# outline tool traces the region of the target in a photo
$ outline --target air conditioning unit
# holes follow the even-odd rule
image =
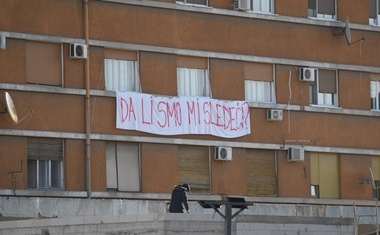
[[[6,49],[6,36],[4,35],[0,35],[0,49],[4,49],[2,50]]]
[[[215,147],[215,152],[214,159],[217,160],[222,160],[226,161],[228,160],[232,160],[232,148],[230,147]]]
[[[86,59],[87,57],[87,46],[83,44],[72,43],[74,44],[70,44],[70,58],[77,59]]]
[[[272,109],[268,109],[267,112],[267,120],[270,121],[279,121],[283,120],[283,110]]]
[[[302,81],[315,81],[315,79],[318,75],[318,70],[314,68],[300,68],[299,73],[299,80]]]
[[[289,148],[288,151],[288,156],[287,160],[290,162],[299,161],[304,161],[304,148],[300,148],[302,147],[298,148]]]
[[[235,0],[233,4],[233,9],[236,10],[245,11],[249,11],[251,7],[251,1],[249,0]]]

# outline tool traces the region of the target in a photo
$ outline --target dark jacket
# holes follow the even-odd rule
[[[170,213],[183,213],[183,210],[189,211],[189,209],[187,201],[187,195],[185,189],[180,185],[176,185],[172,192],[169,210]]]

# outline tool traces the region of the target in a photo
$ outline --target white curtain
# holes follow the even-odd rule
[[[209,90],[208,81],[206,81],[206,72],[204,69],[184,68],[177,68],[177,81],[178,95],[181,96],[209,96]]]
[[[140,91],[139,77],[135,75],[136,66],[134,61],[123,60],[109,59],[105,59],[105,80],[106,90],[119,91]]]

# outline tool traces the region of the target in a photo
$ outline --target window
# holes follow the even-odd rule
[[[58,86],[63,86],[62,69],[62,45],[58,44],[42,42],[26,41],[26,77],[27,83],[32,84],[36,84]]]
[[[275,97],[273,77],[273,64],[251,63],[246,62],[244,66],[245,80],[245,98],[247,101],[258,102],[275,102]]]
[[[210,96],[209,87],[209,83],[207,74],[207,70],[203,69],[187,68],[177,68],[177,77],[178,95],[181,96]]]
[[[105,67],[105,72],[106,90],[115,91],[140,91],[140,85],[139,78],[136,73],[137,70],[135,61],[126,60],[112,59],[104,59]]]
[[[308,16],[310,17],[322,19],[336,20],[336,0],[308,0]]]
[[[208,4],[208,0],[179,0],[176,2],[182,2],[186,4],[190,4],[201,5],[205,5],[207,6]]]
[[[210,193],[210,189],[209,152],[209,147],[197,146],[181,145],[178,147],[179,157],[179,184],[188,183],[191,187],[191,192],[196,193]]]
[[[260,13],[273,13],[273,0],[252,0],[251,7],[252,5],[252,11]]]
[[[380,176],[379,172],[380,166],[380,157],[378,156],[372,156],[371,162],[371,167],[372,173],[371,178],[373,175],[373,181],[375,185],[374,185],[375,187],[372,186],[372,194],[374,199],[380,200]]]
[[[336,199],[340,197],[339,182],[339,154],[323,153],[310,153],[311,183],[311,195],[312,197]]]
[[[63,189],[63,139],[35,138],[28,138],[27,145],[27,155],[28,161],[27,165],[28,173],[28,188],[35,189]]]
[[[120,191],[139,192],[140,190],[140,172],[139,149],[139,143],[115,142],[106,142],[106,161],[107,189]]]
[[[371,110],[380,110],[380,81],[370,81],[370,88],[371,106]]]
[[[311,185],[311,195],[313,198],[317,198],[321,197],[319,195],[319,186],[317,185]]]
[[[380,25],[379,21],[380,11],[380,5],[379,0],[369,0],[369,24],[372,25],[378,26]]]
[[[324,106],[337,106],[338,100],[337,92],[336,77],[336,71],[334,70],[318,70],[317,75],[314,82],[310,82],[309,91],[310,89],[310,103],[312,104]]]
[[[271,150],[263,150],[247,149],[246,153],[247,155],[246,162],[247,160],[246,168],[247,176],[246,180],[247,184],[247,195],[258,196],[277,196],[277,186],[276,171],[275,152]]]

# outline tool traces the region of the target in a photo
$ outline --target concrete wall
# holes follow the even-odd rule
[[[123,234],[166,235],[185,235],[189,234],[196,235],[215,235],[224,233],[225,220],[220,216],[209,214],[178,214],[159,213],[155,214],[133,215],[107,216],[88,216],[60,218],[37,219],[0,222],[0,235],[29,234],[41,234],[45,235],[62,234],[87,234],[96,235],[100,234],[119,235]],[[355,228],[352,219],[342,218],[314,218],[273,216],[269,217],[255,216],[237,216],[237,218],[232,224],[231,234],[236,235],[260,235],[283,234],[332,235],[336,234],[345,235],[351,235],[355,234]]]
[[[42,229],[48,228],[51,234],[126,234],[131,231],[135,234],[222,234],[224,227],[224,219],[212,209],[204,209],[195,201],[190,202],[190,214],[172,214],[166,213],[166,202],[155,200],[96,199],[53,198],[23,197],[0,197],[0,235],[27,234],[41,234]],[[376,207],[370,206],[324,205],[276,204],[256,203],[243,211],[234,218],[232,225],[233,234],[239,235],[256,234],[306,234],[310,235],[329,234],[355,234],[353,230],[358,228],[358,224],[370,225],[372,227],[376,218]],[[222,207],[220,213],[225,214]],[[234,214],[237,209],[233,209]]]

